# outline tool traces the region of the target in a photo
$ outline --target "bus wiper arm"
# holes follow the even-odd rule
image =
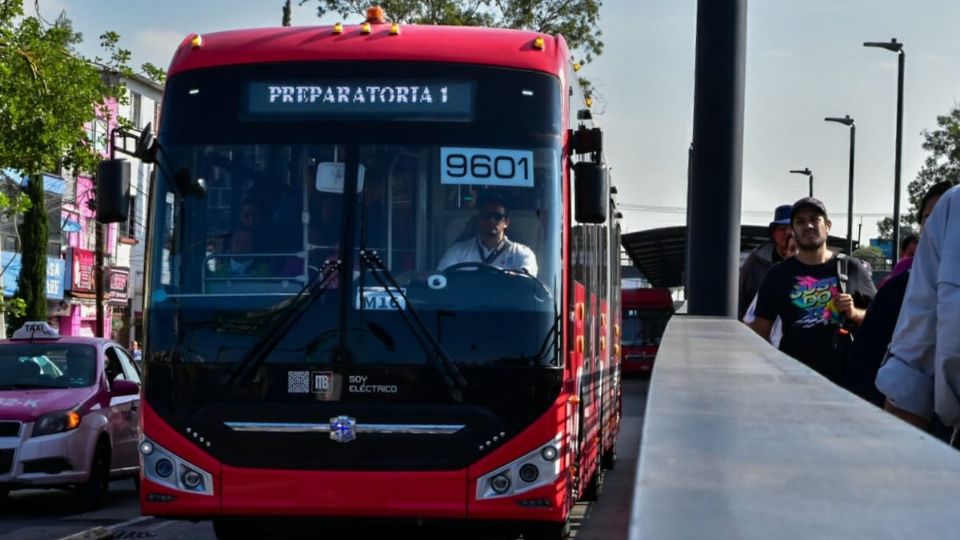
[[[392,302],[399,306],[395,293],[403,300],[404,309],[399,310],[402,318],[419,344],[429,356],[455,401],[463,401],[462,390],[467,387],[467,382],[452,359],[434,334],[429,330],[417,311],[413,307],[405,293],[375,251],[360,250],[360,260],[371,270],[371,274],[390,296]]]
[[[224,383],[231,386],[238,385],[247,379],[268,356],[270,351],[280,342],[314,302],[321,297],[332,282],[332,277],[338,274],[342,266],[342,261],[326,261],[319,270],[296,296],[288,304],[286,313],[282,314],[279,318],[248,351],[225,377]],[[305,301],[301,301],[305,295],[310,295]]]

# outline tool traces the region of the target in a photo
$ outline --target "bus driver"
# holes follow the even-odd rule
[[[468,262],[488,264],[502,269],[523,271],[533,276],[537,276],[538,268],[534,252],[525,245],[509,240],[504,232],[511,224],[504,198],[497,193],[483,192],[479,197],[477,206],[478,210],[475,223],[478,231],[478,236],[454,244],[448,249],[438,264],[437,270],[442,271],[455,264]]]

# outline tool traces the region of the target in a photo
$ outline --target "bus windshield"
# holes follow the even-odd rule
[[[264,335],[278,331],[278,323],[293,304],[304,304],[302,290],[333,262],[338,269],[325,276],[325,286],[310,290],[308,306],[262,361],[277,363],[330,363],[346,359],[358,363],[410,364],[430,361],[423,334],[439,343],[454,362],[465,364],[534,366],[557,365],[561,251],[561,143],[558,120],[551,111],[559,97],[559,81],[546,75],[478,67],[437,70],[437,80],[421,65],[417,82],[403,77],[393,62],[379,71],[363,65],[333,81],[303,78],[318,71],[317,64],[281,69],[276,66],[229,68],[180,74],[168,83],[164,123],[160,135],[164,163],[154,183],[149,318],[151,346],[177,352],[183,361],[235,363]],[[356,100],[359,88],[367,105],[373,96],[380,106],[364,109],[358,101],[342,111],[309,106],[312,93]],[[419,110],[398,110],[397,99],[405,87],[407,100],[419,99]],[[429,88],[432,100],[457,102],[450,112],[422,102]],[[278,109],[288,87],[297,110]],[[205,189],[192,193],[183,186],[201,179]],[[507,125],[489,118],[523,114]],[[475,114],[494,105],[500,114]],[[389,87],[393,101],[381,91]]]
[[[669,310],[643,310],[632,308],[625,308],[623,312],[622,327],[622,347],[658,346],[672,314]]]

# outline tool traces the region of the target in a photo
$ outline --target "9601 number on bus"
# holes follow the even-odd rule
[[[533,187],[533,151],[522,150],[468,148],[441,148],[441,184],[477,184],[516,187]]]

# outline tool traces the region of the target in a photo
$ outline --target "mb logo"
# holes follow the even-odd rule
[[[334,377],[332,372],[312,372],[312,393],[327,394],[332,391],[334,383]]]

